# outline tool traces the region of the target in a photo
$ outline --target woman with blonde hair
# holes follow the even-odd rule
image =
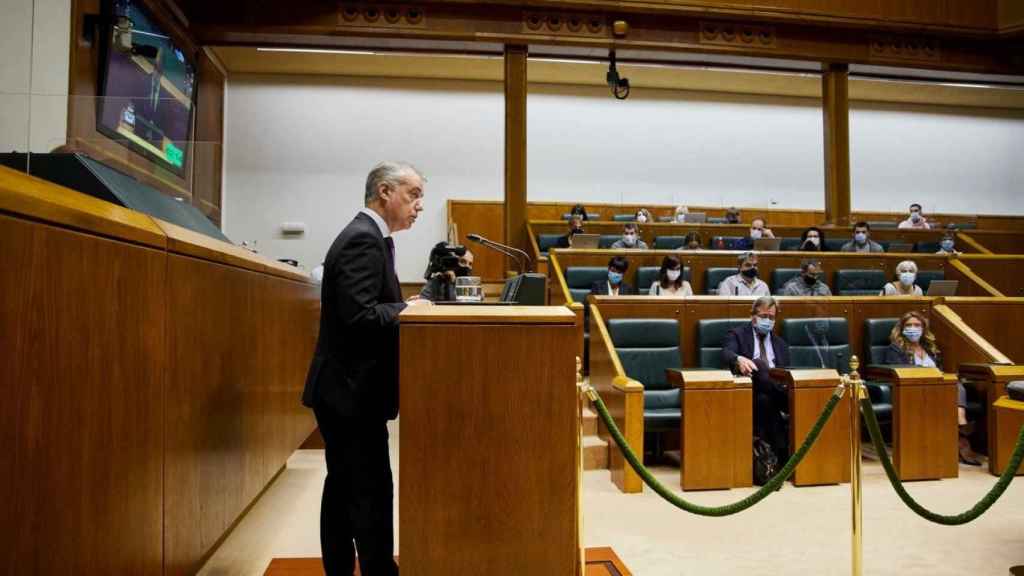
[[[923,291],[915,282],[918,269],[916,263],[910,260],[900,261],[896,268],[896,280],[885,284],[879,296],[923,296]]]
[[[890,336],[890,347],[885,351],[884,364],[924,366],[942,369],[942,355],[936,343],[934,334],[930,331],[928,318],[919,311],[911,311],[904,314],[894,326]],[[960,435],[959,440],[959,455],[962,462],[973,465],[981,465],[971,448],[968,438],[970,432],[970,425],[967,420],[966,407],[966,391],[962,383],[957,382],[958,396],[957,404]]]

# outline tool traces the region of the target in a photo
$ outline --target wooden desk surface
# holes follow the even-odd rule
[[[409,306],[400,314],[401,324],[434,324],[438,323],[461,324],[575,324],[576,316],[569,308],[562,306],[499,306],[477,305],[436,305],[432,306]]]

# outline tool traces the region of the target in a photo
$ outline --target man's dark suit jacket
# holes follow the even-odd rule
[[[355,415],[393,419],[398,415],[398,315],[405,307],[391,252],[377,225],[367,214],[359,213],[341,232],[330,247],[325,261],[322,287],[320,329],[316,350],[310,366],[302,398],[303,405],[311,407],[320,401],[343,416]]]
[[[591,294],[596,295],[609,295],[609,286],[607,280],[601,280],[593,283],[591,289]],[[623,281],[619,286],[619,295],[635,295],[635,292],[632,286]]]
[[[738,356],[742,356],[753,360],[755,345],[752,324],[746,324],[736,328],[727,333],[723,340],[721,356],[723,363],[731,369],[735,370]],[[790,363],[789,346],[781,337],[772,332],[770,337],[775,359],[775,366],[781,368],[788,367]]]

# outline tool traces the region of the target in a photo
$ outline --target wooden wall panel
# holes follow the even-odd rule
[[[1024,296],[1024,284],[1020,281],[1021,273],[1024,268],[1024,256],[1019,257],[974,255],[965,255],[961,259],[972,271],[1001,292],[1006,297],[1017,297]]]
[[[0,514],[6,519],[0,531],[0,571],[7,574],[160,574],[162,570],[163,411],[164,405],[166,255],[162,252],[0,215],[0,257],[7,271],[0,276],[0,363],[5,375],[0,380],[0,439],[4,447],[0,452]]]
[[[226,76],[206,52],[201,50],[197,57],[197,75],[198,81],[195,114],[195,141],[193,159],[194,173],[192,203],[217,225],[221,223],[223,147],[225,83]]]
[[[474,233],[497,242],[505,243],[504,224],[504,207],[502,202],[490,201],[460,201],[448,200],[448,226],[457,225],[458,242],[470,248],[474,255],[474,274],[488,281],[503,280],[505,276],[504,269],[504,256],[493,250],[467,240],[466,235]]]
[[[1024,325],[1024,298],[1001,299],[989,298],[957,298],[945,298],[945,303],[969,325],[997,349],[1016,363],[1024,363],[1024,339],[1020,338],[1016,331],[1016,327]]]

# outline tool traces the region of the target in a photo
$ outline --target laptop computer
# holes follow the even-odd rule
[[[597,249],[599,246],[600,234],[593,234],[579,233],[572,236],[571,248],[576,249]]]
[[[707,213],[695,212],[692,212],[684,214],[684,223],[706,223],[707,217]]]
[[[758,251],[779,251],[782,240],[781,238],[761,238],[757,239],[754,239],[753,244],[754,249]]]
[[[959,281],[957,280],[934,280],[930,283],[926,296],[955,296]]]

